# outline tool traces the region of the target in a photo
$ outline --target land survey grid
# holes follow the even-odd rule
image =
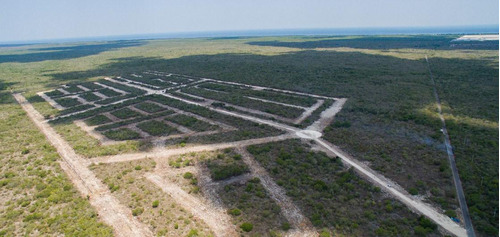
[[[346,166],[352,167],[363,177],[382,190],[407,206],[413,211],[426,216],[435,222],[446,232],[459,236],[466,236],[466,230],[451,220],[440,210],[412,196],[398,185],[321,138],[322,132],[333,120],[347,99],[324,96],[279,89],[157,71],[137,73],[78,84],[65,85],[55,90],[37,93],[59,112],[58,116],[45,118],[19,94],[13,95],[23,108],[56,148],[63,159],[62,167],[80,167],[64,169],[83,195],[99,193],[97,197],[92,196],[91,200],[99,200],[111,196],[100,187],[95,187],[100,182],[87,167],[93,164],[112,163],[146,159],[160,160],[173,156],[187,153],[235,148],[250,169],[249,177],[258,177],[272,199],[281,207],[281,212],[293,228],[285,234],[292,236],[318,236],[317,231],[299,209],[269,175],[266,171],[244,148],[248,146],[297,138],[311,141],[328,155],[339,157]],[[217,203],[217,198],[209,200],[193,196],[182,190],[178,185],[162,177],[166,169],[156,169],[143,176],[180,205],[206,223],[216,236],[237,236],[237,227],[231,222],[226,210]],[[86,159],[75,153],[70,146],[50,125],[62,121],[71,121],[104,146],[132,140],[149,141],[154,146],[150,151],[97,157]],[[131,211],[117,203],[114,208],[122,215],[114,215],[96,201],[91,202],[103,220],[113,227],[117,236],[151,235],[143,223],[132,217]],[[269,129],[276,131],[268,133],[262,132],[254,136],[242,136],[220,142],[206,142],[202,144],[172,147],[168,141],[178,142],[187,139],[208,137],[236,133],[247,134],[256,123],[262,131]],[[202,188],[207,193],[211,193],[210,189],[225,181],[215,181],[207,177]],[[240,127],[231,123],[231,118],[253,124]],[[124,228],[121,223],[133,223],[137,231]]]

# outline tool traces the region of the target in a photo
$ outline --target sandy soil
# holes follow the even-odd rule
[[[163,178],[157,174],[153,173],[148,173],[144,175],[150,181],[162,189],[165,193],[169,195],[178,203],[198,218],[204,221],[217,236],[239,236],[235,230],[237,228],[231,223],[231,219],[225,210],[213,207],[203,202],[184,191],[180,187],[166,179]]]

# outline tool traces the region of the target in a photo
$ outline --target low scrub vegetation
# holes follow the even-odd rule
[[[118,128],[120,129],[106,131],[102,134],[104,135],[110,139],[119,141],[136,139],[140,138],[140,134],[127,128]]]
[[[226,152],[217,154],[216,157],[207,160],[205,164],[208,168],[210,172],[212,179],[217,181],[226,179],[243,174],[249,172],[248,168],[243,162],[240,155],[235,153],[231,150],[226,150]]]
[[[149,113],[155,113],[160,111],[165,110],[164,108],[158,105],[153,103],[144,102],[133,106],[136,108]]]
[[[85,123],[90,126],[94,126],[103,124],[108,123],[113,121],[104,115],[97,115],[95,116],[85,120]]]
[[[90,166],[91,168],[102,181],[109,186],[110,184],[121,187],[112,193],[120,202],[129,208],[134,216],[141,220],[141,222],[148,226],[155,236],[187,236],[194,233],[194,229],[199,236],[209,236],[213,234],[204,222],[196,218],[180,205],[167,195],[158,187],[144,178],[145,173],[154,171],[157,163],[149,159],[139,161]]]
[[[60,105],[66,108],[76,106],[81,104],[77,99],[73,98],[61,98],[59,99],[55,99],[56,102]]]
[[[110,113],[118,118],[122,119],[126,119],[136,117],[141,115],[141,114],[128,108],[123,108],[112,112]]]
[[[219,127],[216,126],[189,116],[181,114],[171,116],[165,119],[167,120],[183,126],[193,130],[199,132],[215,130]]]
[[[344,168],[340,159],[329,157],[323,153],[309,151],[309,147],[298,140],[290,140],[282,142],[247,147],[249,152],[254,156],[276,181],[278,185],[282,186],[294,201],[311,221],[313,225],[319,228],[326,228],[338,233],[349,235],[365,235],[362,233],[378,233],[383,236],[416,235],[422,218],[414,214],[401,203],[391,199],[380,192],[380,188],[373,186],[359,177],[352,170]],[[435,233],[436,228],[430,228],[426,233]]]
[[[143,122],[136,125],[138,128],[148,133],[153,136],[165,136],[175,134],[179,132],[174,128],[169,126],[162,122],[154,120],[150,120],[150,121]]]
[[[59,156],[57,152],[49,143],[44,136],[26,115],[19,105],[14,101],[10,94],[0,94],[0,99],[6,103],[0,104],[0,116],[5,119],[0,125],[0,131],[2,135],[0,150],[0,190],[2,202],[0,202],[0,236],[113,236],[113,229],[101,222],[96,212],[91,206],[86,199],[81,196],[59,165]]]

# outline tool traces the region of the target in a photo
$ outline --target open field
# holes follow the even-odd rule
[[[0,50],[0,78],[5,116],[16,116],[28,123],[28,119],[19,115],[21,110],[10,96],[11,91],[21,92],[43,117],[37,121],[53,128],[74,152],[83,167],[88,167],[116,201],[130,213],[129,219],[144,226],[151,234],[173,236],[221,236],[252,235],[275,236],[353,235],[360,236],[465,235],[447,158],[425,57],[428,56],[443,106],[443,111],[474,227],[479,237],[498,234],[498,58],[498,42],[450,42],[455,36],[391,37],[289,37],[132,41],[67,45],[75,49],[59,55],[56,47],[42,45]],[[30,220],[8,222],[0,228],[0,234],[43,232],[50,217],[41,216]],[[116,227],[91,197],[90,204],[80,197],[82,207],[104,215],[91,216],[88,231],[109,235]],[[12,210],[24,210],[10,202],[0,208],[0,218],[9,218]],[[54,174],[64,174],[55,164],[37,162],[32,169],[55,169]],[[21,139],[32,139],[28,144],[46,143],[41,135],[23,133]],[[0,198],[18,200],[8,190],[4,184]],[[2,169],[1,183],[13,181],[7,170]],[[9,160],[10,169],[18,169],[25,164]],[[2,139],[3,148],[13,147],[13,139]],[[17,157],[19,149],[5,151],[6,157]],[[64,211],[64,202],[57,202],[50,207]],[[63,179],[73,191],[71,175]],[[94,47],[95,51],[79,52],[80,47]],[[27,192],[31,188],[20,186],[18,193]],[[57,158],[56,150],[51,148],[47,153]],[[52,233],[64,233],[63,229],[51,228]],[[13,133],[21,127],[4,127]],[[461,220],[457,225],[450,217]]]

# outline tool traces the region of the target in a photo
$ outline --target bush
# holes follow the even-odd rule
[[[152,121],[148,121],[137,124],[137,127],[144,131],[153,136],[162,136],[169,135],[175,133],[176,133],[177,130],[161,122],[154,120],[150,120]]]
[[[152,206],[153,208],[157,208],[159,205],[159,200],[155,200],[154,202],[153,200]]]
[[[193,178],[193,174],[191,172],[187,172],[182,176],[186,179],[190,179]]]
[[[211,172],[211,175],[214,180],[223,180],[231,177],[240,175],[246,172],[248,172],[248,168],[246,166],[235,164],[231,164],[227,165],[219,166],[214,166],[210,165],[209,168]]]
[[[125,108],[111,112],[111,114],[117,117],[117,118],[124,119],[135,117],[140,115],[139,113],[128,108]]]
[[[119,128],[121,129],[114,130],[110,130],[103,133],[104,135],[110,139],[115,140],[129,140],[136,139],[140,138],[140,135],[138,133],[127,128]]]
[[[97,115],[95,116],[85,120],[84,122],[88,125],[91,126],[99,125],[107,123],[112,122],[109,118],[104,115]]]
[[[253,224],[246,222],[245,222],[241,224],[240,227],[243,231],[248,232],[252,231],[253,227]]]
[[[228,211],[229,214],[234,216],[238,216],[241,215],[241,210],[240,210],[236,208],[234,209],[232,209]]]
[[[195,229],[191,229],[187,235],[187,237],[191,237],[198,236],[198,231]]]
[[[154,113],[165,109],[156,104],[145,102],[140,104],[134,105],[134,107],[149,113]]]
[[[413,195],[417,195],[418,194],[418,190],[415,188],[410,188],[409,191],[410,194]]]
[[[136,208],[132,211],[132,215],[135,216],[141,215],[144,211],[144,209],[139,207],[140,208]]]
[[[282,224],[281,229],[285,231],[288,231],[291,227],[290,223],[286,222]]]

